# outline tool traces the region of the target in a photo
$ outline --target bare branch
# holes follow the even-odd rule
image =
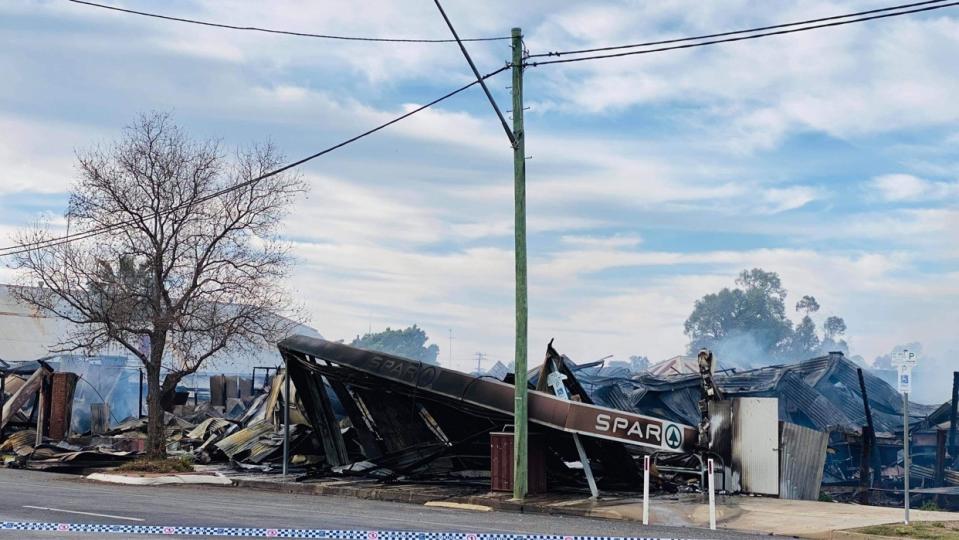
[[[126,349],[148,368],[152,390],[161,365],[172,365],[171,380],[178,380],[221,355],[242,353],[283,337],[296,324],[299,313],[280,285],[290,270],[291,259],[277,232],[290,205],[307,188],[299,176],[289,173],[274,175],[216,197],[224,188],[262,176],[282,164],[282,157],[270,143],[241,150],[228,160],[217,141],[193,142],[166,114],[152,113],[137,118],[114,145],[77,154],[78,178],[72,191],[66,216],[76,228],[116,227],[109,232],[86,240],[21,253],[13,265],[22,276],[15,296],[42,314],[71,322],[71,331],[58,346],[61,350],[97,350],[114,344]],[[39,223],[21,233],[20,243],[38,242],[53,237],[47,224]]]

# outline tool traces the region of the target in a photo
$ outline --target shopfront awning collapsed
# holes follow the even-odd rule
[[[351,458],[331,404],[337,400],[349,418],[365,461],[388,468],[395,474],[445,474],[458,470],[489,470],[489,433],[506,429],[512,424],[514,386],[491,377],[475,376],[379,352],[373,352],[315,338],[294,335],[278,344],[309,422],[323,442],[327,463],[340,467],[349,465]],[[589,397],[570,384],[572,399],[566,400],[546,392],[529,389],[529,418],[532,429],[545,440],[547,469],[560,475],[573,473],[566,464],[578,461],[571,434],[581,435],[597,478],[606,485],[627,482],[634,486],[640,470],[631,455],[643,452],[683,453],[693,451],[698,430],[685,423],[593,404]]]

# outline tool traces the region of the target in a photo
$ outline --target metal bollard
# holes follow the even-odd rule
[[[708,482],[709,514],[709,524],[711,530],[716,530],[716,514],[715,501],[714,478],[714,459],[708,459]]]
[[[643,525],[649,525],[649,493],[650,471],[650,456],[646,455],[644,458],[643,492]]]

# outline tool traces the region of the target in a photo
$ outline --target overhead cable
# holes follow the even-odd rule
[[[364,138],[458,94],[485,80],[511,68],[510,64],[506,65],[444,95],[364,132],[306,157],[254,178],[227,187],[202,197],[165,210],[144,216],[143,221],[162,215],[167,215],[189,206],[208,201],[212,199],[257,183],[257,182],[284,172]],[[0,257],[15,255],[60,245],[100,235],[112,230],[136,224],[136,220],[127,220],[112,224],[45,240],[0,248]]]
[[[414,43],[452,43],[456,40],[448,39],[385,38],[321,34],[273,29],[250,26],[242,26],[185,18],[135,10],[97,3],[85,0],[66,0],[76,4],[105,9],[113,11],[172,21],[225,29],[248,31],[304,37],[335,40],[369,42]],[[469,38],[462,40],[474,42],[507,40],[511,37],[487,37],[483,38]]]
[[[528,62],[526,66],[534,66],[565,63],[612,58],[661,52],[755,39],[772,36],[782,35],[869,21],[923,12],[931,11],[959,5],[959,1],[958,2],[940,3],[930,6],[845,20],[768,32],[759,33],[706,41],[701,41],[672,46],[615,53],[533,62]],[[571,51],[555,53],[541,53],[530,57],[555,56],[575,53]],[[671,42],[695,40],[699,38],[683,38]],[[617,47],[608,47],[600,50],[615,50]],[[636,47],[641,45],[631,45],[618,47]]]
[[[696,41],[721,37],[758,32],[848,18],[933,4],[943,3],[948,0],[927,0],[925,1],[858,12],[780,24],[718,33],[648,42],[575,50],[540,53],[529,55],[531,57],[538,57],[559,56],[573,54],[578,54],[662,45],[691,41]]]

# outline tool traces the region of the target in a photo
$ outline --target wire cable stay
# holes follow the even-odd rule
[[[164,20],[232,30],[250,31],[293,36],[348,41],[402,43],[453,43],[457,41],[450,39],[385,38],[375,37],[364,37],[311,33],[273,29],[251,26],[241,26],[166,15],[129,9],[83,0],[66,0],[72,3],[119,12]],[[478,42],[508,40],[512,38],[508,37],[501,37],[466,38],[461,41]]]
[[[202,197],[165,210],[144,216],[145,221],[161,215],[166,215],[196,204],[205,202],[233,191],[238,190],[301,165],[371,135],[452,97],[512,67],[508,64],[500,68],[474,80],[431,101],[364,132],[296,161],[254,178],[237,183]],[[107,232],[134,224],[136,220],[127,220],[112,224],[62,236],[31,243],[17,245],[0,248],[0,257],[16,255],[94,237]]]
[[[464,45],[462,40],[459,36],[442,6],[439,0],[434,0],[434,2],[452,34],[466,60],[500,121],[503,128],[512,146],[516,147],[516,140],[514,135],[499,107],[476,67],[476,66]]]
[[[959,5],[956,1],[944,3],[940,0],[934,5],[866,16],[843,20],[833,20],[849,16],[838,16],[821,19],[833,21],[824,23],[797,27],[774,31],[755,33],[705,41],[693,41],[700,38],[682,38],[660,42],[650,42],[649,45],[661,43],[676,43],[688,41],[694,42],[637,51],[629,51],[551,60],[528,62],[527,66],[535,67],[542,65],[566,63],[613,58],[654,53],[713,45],[795,33],[819,29],[828,28],[905,15],[942,9]],[[640,47],[644,44],[637,44],[593,49],[583,49],[582,53],[589,52]],[[529,56],[531,57],[558,56],[570,54],[577,54],[577,51],[566,51],[562,52],[542,53]],[[754,30],[744,30],[715,35],[729,35],[746,33]],[[783,27],[789,25],[777,25],[769,28]],[[927,3],[915,4],[922,5]]]

